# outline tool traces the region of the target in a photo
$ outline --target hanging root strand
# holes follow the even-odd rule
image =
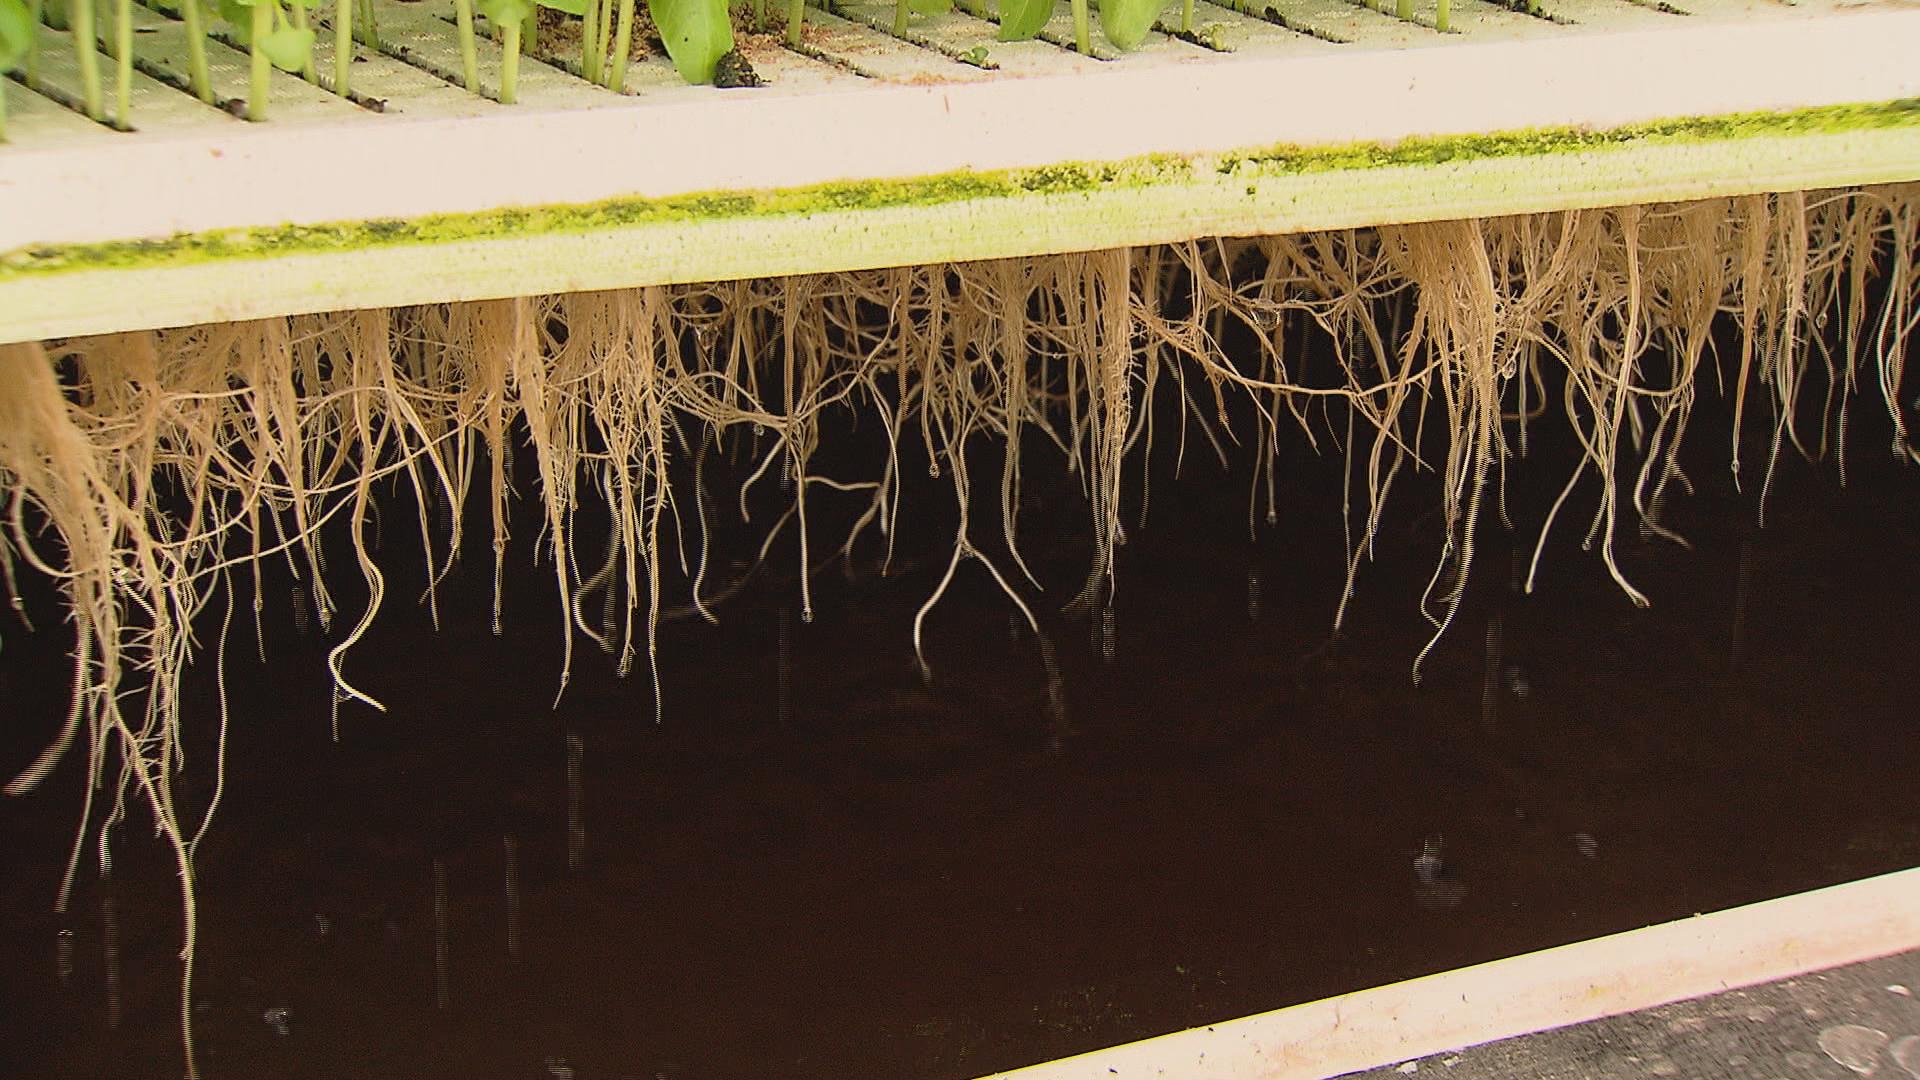
[[[1125,515],[1148,504],[1127,468],[1166,447],[1183,469],[1190,445],[1250,464],[1249,526],[1278,519],[1281,432],[1344,457],[1345,580],[1336,631],[1379,537],[1389,492],[1430,474],[1437,492],[1441,550],[1419,606],[1434,634],[1413,662],[1416,679],[1459,612],[1487,522],[1513,528],[1505,485],[1543,425],[1563,422],[1575,448],[1574,468],[1534,533],[1529,589],[1551,531],[1590,509],[1581,535],[1634,604],[1650,602],[1622,573],[1614,543],[1621,528],[1685,543],[1659,516],[1671,494],[1691,489],[1677,454],[1702,387],[1732,402],[1731,468],[1742,479],[1744,419],[1772,406],[1762,501],[1779,454],[1843,455],[1850,403],[1869,386],[1892,416],[1894,456],[1920,464],[1906,414],[1904,360],[1920,322],[1920,187],[1911,185],[1169,245],[1165,247],[319,315],[0,346],[0,481],[8,492],[0,566],[18,611],[17,564],[61,589],[73,628],[72,705],[45,747],[4,789],[23,796],[82,753],[92,777],[62,903],[86,839],[143,802],[179,865],[189,965],[195,938],[192,850],[212,807],[184,804],[181,688],[203,612],[217,606],[223,647],[242,581],[259,620],[261,568],[282,562],[326,629],[339,606],[329,589],[328,546],[347,544],[368,600],[327,654],[337,705],[382,706],[351,678],[353,656],[388,592],[378,557],[379,510],[391,485],[411,489],[430,570],[422,598],[438,619],[436,588],[457,559],[470,497],[489,512],[498,632],[513,498],[531,493],[542,507],[530,553],[550,569],[562,615],[564,694],[577,635],[650,672],[656,720],[665,714],[658,646],[661,621],[681,608],[707,618],[757,570],[792,556],[804,620],[819,568],[875,543],[891,567],[909,461],[923,460],[958,511],[948,559],[908,629],[915,656],[930,675],[924,631],[956,578],[977,564],[1041,641],[1041,570],[1016,535],[1036,454],[1055,456],[1086,498],[1090,558],[1066,611],[1101,619],[1118,589]],[[862,476],[821,460],[823,433],[835,415],[874,425],[886,449]],[[731,504],[760,541],[750,568],[717,584],[715,540]],[[192,1016],[183,994],[181,1026],[192,1073]],[[852,523],[816,550],[821,520]],[[1715,328],[1737,330],[1738,347],[1719,355]],[[1004,455],[983,474],[979,454]]]

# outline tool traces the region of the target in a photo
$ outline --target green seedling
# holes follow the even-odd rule
[[[1162,12],[1167,0],[1099,0],[1100,18],[1103,31],[1108,40],[1119,49],[1126,51],[1136,48],[1143,42]]]
[[[132,16],[133,0],[116,0],[113,56],[116,62],[115,97],[115,124],[121,130],[131,130],[130,118],[134,36]]]
[[[88,117],[97,122],[104,122],[104,110],[96,44],[95,12],[92,0],[76,0],[65,8],[82,88],[83,109]]]
[[[0,141],[6,140],[6,75],[25,64],[31,58],[34,33],[32,14],[23,0],[0,0]]]
[[[39,51],[30,32],[23,68],[27,86],[36,88],[39,86],[37,67]],[[43,0],[26,0],[29,27],[40,25],[43,21]]]
[[[707,84],[713,81],[715,69],[721,58],[734,48],[731,23],[725,0],[648,0],[648,10],[677,72],[690,84]],[[796,37],[798,21],[789,23],[790,38]]]
[[[207,58],[205,13],[203,9],[204,0],[184,0],[181,4],[181,16],[185,24],[188,55],[189,85],[195,96],[204,103],[213,104],[214,98]]]
[[[156,12],[182,21],[184,25],[188,84],[188,90],[203,103],[214,105],[216,101],[211,82],[207,51],[207,17],[212,11],[211,0],[129,0],[121,5],[116,32],[120,40],[131,41],[134,36],[131,17],[133,4],[138,3]],[[130,95],[133,66],[130,47],[122,49],[117,41],[109,54],[121,62],[117,92],[121,96],[119,126],[127,128],[126,99]],[[57,10],[64,12],[66,0],[54,0],[46,6],[50,26],[53,13]],[[29,6],[38,19],[44,0],[28,0]],[[31,56],[27,73],[29,85],[36,85]]]
[[[615,32],[612,61],[605,85],[616,92],[623,90],[625,77],[630,58],[636,4],[636,0],[619,0],[620,11]],[[727,17],[725,0],[716,0],[723,19]],[[729,44],[731,39],[729,26]]]
[[[1054,8],[1054,0],[1000,0],[1000,28],[997,36],[1000,41],[1021,41],[1030,40],[1037,36],[1052,16]]]
[[[503,55],[498,100],[504,104],[513,104],[517,99],[517,81],[524,25],[534,13],[536,6],[531,0],[476,0],[475,7],[488,21],[490,25],[500,29]]]
[[[313,56],[313,44],[316,38],[309,22],[307,7],[319,0],[290,0],[289,23],[292,29],[305,36],[307,41],[303,59],[298,72],[304,79],[311,83],[318,83]]]
[[[460,44],[464,87],[470,92],[478,93],[477,50],[475,35],[473,0],[455,0],[457,35]]]
[[[600,36],[600,13],[605,4],[605,0],[565,0],[556,9],[580,17],[581,59],[581,76],[590,81],[599,83],[604,51],[603,40]]]
[[[613,0],[587,0],[592,12],[594,56],[596,73],[589,80],[598,83],[604,83],[609,67],[606,55],[608,45],[613,34]]]
[[[248,46],[251,62],[247,119],[264,121],[268,114],[272,69],[277,68],[290,73],[301,74],[311,70],[314,33],[303,18],[296,23],[281,10],[279,0],[219,0],[219,12],[234,28],[237,37]],[[287,0],[292,5],[307,5],[315,0]]]
[[[535,0],[538,6],[578,17],[581,22],[581,48],[580,73],[583,78],[616,91],[622,90],[631,54],[635,0]],[[531,47],[531,38],[522,47]]]
[[[1143,42],[1170,0],[1098,0],[1100,21],[1104,35],[1116,48],[1126,51],[1136,48]],[[1056,0],[1000,0],[1000,41],[1028,41],[1037,36],[1054,14]],[[1076,48],[1084,54],[1092,54],[1088,0],[1071,0]],[[1183,26],[1190,29],[1192,0],[1183,0]]]
[[[341,97],[349,96],[353,50],[353,20],[355,0],[335,0],[333,27],[335,33],[334,50],[334,92]]]

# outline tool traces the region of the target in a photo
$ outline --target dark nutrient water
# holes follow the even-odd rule
[[[665,721],[656,727],[644,663],[626,680],[586,641],[558,707],[559,634],[548,567],[534,565],[536,519],[516,522],[504,637],[489,633],[491,564],[478,546],[442,590],[439,633],[420,606],[409,503],[394,502],[392,599],[348,669],[390,712],[343,705],[333,741],[323,639],[277,582],[269,596],[264,665],[241,629],[228,668],[235,713],[225,800],[200,856],[201,949],[195,1008],[204,1074],[216,1080],[293,1077],[723,1080],[764,1076],[951,1080],[1920,863],[1920,729],[1912,703],[1920,572],[1920,473],[1891,464],[1878,401],[1861,401],[1845,488],[1832,465],[1783,457],[1758,527],[1759,460],[1737,493],[1726,471],[1726,421],[1703,415],[1690,437],[1694,492],[1667,508],[1692,551],[1620,529],[1622,568],[1655,604],[1636,610],[1579,543],[1599,488],[1585,481],[1549,547],[1534,595],[1512,592],[1513,541],[1489,516],[1466,604],[1416,687],[1408,672],[1427,630],[1415,607],[1441,540],[1432,476],[1403,479],[1341,641],[1327,634],[1342,582],[1338,458],[1294,448],[1282,456],[1282,517],[1248,536],[1248,476],[1194,458],[1178,480],[1158,461],[1148,524],[1138,528],[1138,475],[1110,624],[1058,614],[1084,577],[1088,529],[1072,484],[1051,481],[1022,525],[1045,595],[1049,658],[976,565],[928,620],[929,686],[912,661],[910,619],[942,568],[952,493],[935,480],[910,489],[896,574],[821,572],[811,623],[800,618],[790,550],[719,609],[719,626],[679,618],[662,626]],[[139,811],[116,832],[112,881],[88,858],[68,913],[50,910],[82,789],[77,757],[36,796],[1,804],[0,1077],[176,1077],[176,882]],[[66,631],[43,583],[29,583],[38,632],[0,621],[0,772],[29,763],[64,717]],[[1566,448],[1546,436],[1515,472],[1511,509],[1526,544],[1565,476]],[[189,789],[202,799],[212,763],[210,663],[196,669]],[[336,544],[346,617],[357,614],[350,560]],[[1060,468],[1036,453],[1028,475]]]

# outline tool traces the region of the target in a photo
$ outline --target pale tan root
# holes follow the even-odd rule
[[[251,587],[259,648],[264,561],[285,560],[327,626],[336,612],[322,532],[349,545],[370,599],[328,655],[338,704],[380,704],[352,675],[352,648],[375,618],[389,583],[376,556],[388,481],[405,484],[432,565],[420,595],[427,605],[459,549],[467,500],[481,487],[490,516],[499,628],[515,447],[531,450],[544,527],[531,555],[550,564],[563,618],[562,693],[578,635],[600,644],[625,673],[644,642],[658,716],[665,700],[656,657],[666,558],[674,557],[708,618],[710,531],[728,508],[745,520],[762,482],[782,485],[786,511],[759,523],[761,563],[792,525],[803,618],[818,567],[877,534],[890,556],[903,508],[902,451],[917,439],[960,510],[949,560],[910,627],[923,666],[923,628],[963,564],[978,562],[1037,633],[1039,578],[1019,546],[1018,513],[1037,449],[1077,476],[1092,512],[1090,570],[1070,609],[1097,616],[1111,603],[1130,498],[1145,517],[1146,491],[1126,475],[1161,440],[1153,394],[1177,393],[1176,461],[1195,430],[1220,459],[1252,457],[1249,524],[1278,518],[1281,429],[1343,457],[1347,554],[1338,629],[1396,484],[1429,472],[1436,476],[1445,540],[1421,604],[1438,642],[1459,609],[1488,507],[1510,525],[1504,480],[1540,423],[1566,421],[1579,444],[1579,463],[1538,528],[1533,563],[1584,477],[1600,483],[1583,536],[1628,596],[1645,603],[1614,557],[1621,527],[1681,542],[1661,521],[1663,499],[1689,486],[1677,456],[1702,383],[1732,398],[1737,421],[1761,393],[1772,406],[1769,470],[1782,449],[1841,454],[1853,395],[1871,378],[1893,420],[1895,455],[1919,463],[1901,400],[1906,352],[1920,323],[1920,187],[1912,185],[1276,237],[1195,241],[1161,248],[308,316],[0,348],[0,479],[10,497],[1,559],[11,593],[15,559],[60,585],[75,632],[72,709],[45,752],[5,788],[23,795],[81,746],[90,784],[61,903],[90,836],[102,847],[131,794],[146,804],[179,866],[184,910],[182,1029],[192,1070],[189,998],[195,919],[192,852],[213,808],[181,806],[180,682],[211,603],[223,650],[242,583]],[[889,451],[861,475],[829,475],[815,460],[834,414],[880,425]],[[978,528],[971,447],[1004,446],[997,478],[998,530]],[[727,451],[753,453],[733,498],[709,498],[707,459]],[[859,511],[818,558],[814,520],[821,505]],[[1735,355],[1714,355],[1712,329],[1723,314],[1741,330]],[[608,537],[579,535],[582,506],[607,510]],[[692,479],[693,499],[675,498],[674,476]],[[1049,643],[1044,645],[1053,702],[1060,701]]]

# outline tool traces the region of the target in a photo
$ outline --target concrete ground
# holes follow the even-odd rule
[[[1920,1080],[1920,949],[1876,960],[1428,1057],[1354,1075],[1358,1077],[1434,1076],[1454,1080],[1617,1080],[1669,1077],[1697,1080],[1843,1080],[1855,1077]]]

